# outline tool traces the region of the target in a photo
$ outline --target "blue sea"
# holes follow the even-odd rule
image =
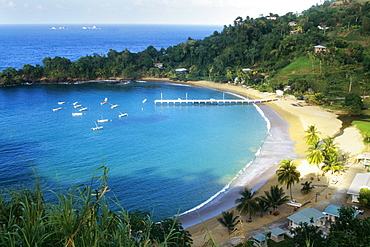
[[[0,88],[0,186],[9,186],[33,183],[33,169],[40,178],[45,189],[57,190],[89,182],[93,176],[92,171],[103,165],[109,168],[109,195],[116,196],[127,210],[139,209],[153,213],[155,221],[186,212],[190,214],[219,203],[220,198],[239,186],[262,183],[261,174],[272,169],[282,158],[290,158],[295,153],[287,131],[289,126],[267,106],[258,107],[253,105],[203,105],[171,106],[154,104],[154,99],[183,99],[236,98],[240,96],[226,92],[163,82],[134,81],[122,84],[96,83],[69,85],[38,85]],[[1,48],[0,67],[20,68],[26,63],[36,65],[45,57],[63,56],[75,61],[81,56],[108,52],[110,48],[119,51],[127,49],[135,53],[151,45],[159,49],[185,42],[187,38],[200,39],[210,35],[221,28],[206,26],[117,25],[103,25],[96,29],[83,29],[79,26],[71,26],[66,29],[53,30],[47,25],[17,26],[0,26],[0,36]],[[93,130],[98,119],[108,119],[108,122],[98,124],[103,129]],[[219,210],[232,206],[233,201],[229,200]],[[72,113],[84,113],[80,116],[73,116]],[[118,117],[122,113],[128,113],[123,117]],[[184,225],[193,225],[193,221]],[[101,104],[106,97],[106,104]],[[85,111],[78,110],[87,107]]]

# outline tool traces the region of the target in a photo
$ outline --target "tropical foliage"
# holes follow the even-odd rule
[[[293,159],[283,159],[279,165],[279,169],[276,172],[279,184],[285,184],[288,190],[289,188],[290,192],[290,196],[292,200],[293,198],[292,191],[291,189],[294,184],[299,182],[300,177],[300,173],[297,169],[297,167],[292,160]]]
[[[229,236],[234,229],[238,222],[238,220],[239,216],[234,216],[234,211],[229,212],[225,211],[223,212],[222,213],[222,217],[217,218],[218,222],[222,223],[220,224],[222,225],[228,229]]]
[[[303,194],[307,194],[314,188],[311,184],[313,183],[311,182],[306,181],[305,183],[301,183],[302,187],[303,186],[301,190],[301,191]]]
[[[249,221],[252,221],[251,218],[256,212],[257,208],[257,203],[254,197],[255,193],[256,192],[252,192],[252,189],[245,188],[245,189],[239,192],[239,193],[242,197],[239,198],[235,200],[235,203],[238,204],[236,208],[241,214],[245,216],[249,214]]]
[[[90,184],[77,186],[66,191],[54,192],[55,203],[47,203],[44,199],[40,185],[37,181],[35,189],[30,189],[22,187],[9,190],[3,190],[0,199],[0,246],[6,246],[90,246],[170,246],[175,247],[190,246],[192,242],[189,232],[185,231],[176,219],[167,219],[155,224],[151,220],[150,214],[142,212],[131,213],[126,210],[114,199],[108,196],[109,191],[107,183],[107,168],[101,166],[95,173],[102,171],[101,175],[93,177]]]
[[[306,158],[309,163],[318,166],[324,173],[330,170],[333,175],[335,171],[336,172],[343,171],[344,169],[343,163],[340,159],[338,148],[336,143],[334,143],[334,137],[328,137],[322,141],[318,134],[319,132],[313,124],[304,132],[309,133],[305,137],[306,141],[309,145],[308,151],[307,149],[308,154]]]
[[[264,191],[264,195],[262,196],[262,200],[263,200],[267,203],[269,207],[273,209],[273,214],[277,208],[282,205],[288,201],[288,196],[285,196],[285,193],[283,189],[278,187],[278,185],[273,185],[275,186],[271,186],[270,191]]]
[[[370,208],[370,189],[366,188],[361,188],[359,192],[359,195],[358,199],[361,205],[363,205],[369,208]]]

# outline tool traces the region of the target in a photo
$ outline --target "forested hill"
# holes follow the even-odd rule
[[[237,17],[232,25],[224,26],[222,32],[215,31],[212,35],[201,40],[194,40],[189,37],[186,42],[167,48],[158,50],[151,46],[139,53],[132,53],[128,50],[120,51],[110,50],[108,54],[82,57],[75,62],[59,57],[43,59],[41,66],[26,65],[21,69],[7,68],[1,72],[0,83],[4,85],[14,85],[29,82],[59,82],[117,78],[127,80],[143,77],[165,77],[177,80],[195,80],[204,79],[219,82],[233,82],[256,87],[264,91],[272,91],[289,87],[295,94],[321,93],[328,98],[342,96],[350,91],[360,94],[366,93],[370,86],[369,80],[370,58],[370,0],[348,1],[326,1],[321,5],[315,5],[299,14],[291,12],[281,17],[273,13],[259,18]],[[175,72],[179,68],[184,68],[187,72]],[[320,50],[316,53],[314,47],[319,45]]]

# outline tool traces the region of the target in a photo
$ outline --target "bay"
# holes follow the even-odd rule
[[[228,185],[235,177],[254,157],[267,134],[266,122],[253,105],[213,106],[163,106],[154,104],[154,100],[161,97],[169,99],[186,98],[199,99],[216,98],[235,98],[235,95],[210,89],[198,88],[160,82],[132,82],[124,84],[37,85],[0,89],[1,117],[0,143],[1,186],[6,186],[32,182],[32,165],[46,188],[56,190],[59,186],[65,188],[88,182],[92,176],[91,172],[102,165],[109,167],[109,178],[110,196],[115,195],[126,209],[133,210],[138,209],[153,212],[156,220],[187,211],[204,202]],[[78,111],[72,104],[76,102],[89,109],[80,116],[71,116]],[[95,126],[96,119],[108,118],[108,123],[98,123],[105,128],[95,131],[90,129]],[[129,115],[119,118],[120,111]],[[111,104],[119,104],[117,108],[111,108]],[[103,106],[104,97],[109,100]],[[63,109],[56,111],[51,110],[59,107]],[[65,102],[61,106],[57,102]]]

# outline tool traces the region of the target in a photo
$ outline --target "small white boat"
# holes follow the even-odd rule
[[[128,116],[128,113],[124,113],[118,112],[121,113],[117,116],[120,118],[126,116]]]
[[[141,101],[143,102],[141,103],[145,103],[147,100],[147,99],[145,99]]]
[[[62,107],[60,107],[52,109],[53,111],[57,111],[62,109]]]
[[[111,105],[111,109],[115,108],[119,106],[118,104],[113,105],[112,103]]]
[[[95,123],[97,122],[94,122],[96,127],[93,127],[90,129],[95,130],[103,129],[103,126],[99,126]]]
[[[103,105],[107,103],[106,102],[102,102],[99,104]]]
[[[74,108],[78,108],[83,106],[81,105],[76,105],[78,104],[74,105]]]
[[[71,103],[74,105],[75,107],[78,103],[79,102],[77,102]]]
[[[82,113],[72,113],[72,116],[82,116],[84,114]]]
[[[108,119],[104,119],[101,115],[101,119],[98,119],[97,122],[100,123],[108,122]]]
[[[58,101],[58,105],[61,105],[66,103],[63,101],[59,102]]]
[[[104,98],[104,102],[107,102],[108,100],[108,98]]]
[[[79,109],[79,111],[85,111],[89,109],[86,107]]]

